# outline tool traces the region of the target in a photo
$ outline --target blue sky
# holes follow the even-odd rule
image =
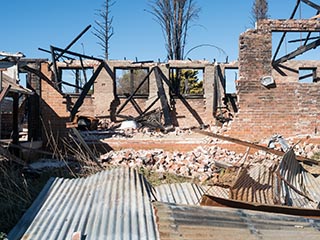
[[[92,24],[98,18],[95,14],[97,9],[101,8],[104,0],[57,0],[53,1],[37,0],[24,1],[18,0],[2,1],[0,18],[1,24],[0,50],[14,53],[19,51],[24,53],[29,58],[50,58],[49,54],[39,51],[39,47],[47,49],[52,45],[63,48],[69,44],[87,25]],[[149,9],[148,0],[117,0],[110,12],[114,19],[113,25],[115,33],[110,42],[110,59],[130,59],[164,61],[166,57],[163,36],[159,25],[145,9]],[[230,61],[238,59],[238,40],[240,33],[251,27],[250,13],[253,0],[231,0],[227,1],[209,0],[197,0],[197,4],[201,9],[196,25],[190,29],[187,43],[186,51],[200,44],[211,44],[223,49],[228,56]],[[90,29],[72,48],[71,50],[95,56],[101,55],[102,51]],[[269,14],[271,18],[281,18],[285,19],[289,17],[296,3],[296,0],[269,0]],[[200,59],[224,61],[227,56],[211,47],[202,47],[191,52],[188,56],[192,59]]]

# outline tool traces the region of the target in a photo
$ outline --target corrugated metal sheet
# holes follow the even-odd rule
[[[154,202],[154,206],[156,210],[157,217],[157,221],[161,239],[169,240],[184,239],[184,240],[211,239],[227,240],[242,239],[248,240],[255,239],[279,239],[283,240],[306,239],[311,240],[316,239],[320,239],[320,220],[311,219],[280,214],[263,213],[254,211],[227,208],[205,207],[170,204]]]
[[[143,176],[139,175],[136,171],[128,168],[119,168],[101,172],[87,178],[71,179],[66,179],[56,178],[49,181],[34,203],[11,232],[8,236],[10,240],[19,239],[45,240],[70,239],[74,232],[81,232],[82,237],[87,240],[92,239],[158,239],[157,230],[155,223],[153,209],[151,203],[151,198],[153,190]]]
[[[283,159],[280,163],[279,168],[279,172],[282,178],[277,180],[280,184],[281,188],[279,195],[281,203],[287,205],[296,207],[307,208],[319,208],[320,194],[320,178],[314,176],[308,172],[296,161],[294,152],[292,149],[284,155]],[[274,190],[278,190],[277,184]]]
[[[320,178],[313,175],[305,170],[296,159],[293,149],[290,149],[283,157],[279,164],[275,163],[272,164],[268,163],[255,164],[248,169],[243,171],[231,189],[230,199],[265,204],[278,204],[296,207],[299,208],[318,208],[320,197]]]
[[[263,165],[265,164],[258,163],[248,169],[243,170],[234,184],[230,190],[230,198],[242,201],[274,205],[274,171],[270,170],[273,168],[274,170],[276,166],[271,168],[268,166]]]
[[[216,186],[203,186],[192,183],[180,183],[178,184],[166,184],[155,187],[157,199],[159,201],[169,203],[183,204],[194,205],[200,205],[201,198],[203,194],[207,194],[217,196],[223,198],[228,198],[229,193],[229,189],[224,188]]]

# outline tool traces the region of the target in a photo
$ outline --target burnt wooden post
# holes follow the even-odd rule
[[[154,72],[155,70],[156,84],[157,82],[158,91],[158,95],[160,99],[161,104],[164,116],[164,120],[165,120],[164,126],[168,126],[173,125],[171,117],[171,113],[167,97],[164,89],[163,84],[159,71],[162,71],[158,68],[160,67],[155,67]]]
[[[17,93],[13,93],[13,97],[12,95],[13,101],[13,124],[12,139],[12,143],[14,144],[18,144],[19,140],[19,117],[18,119],[19,113],[19,94]]]
[[[34,141],[41,140],[42,136],[42,130],[41,132],[42,126],[40,116],[41,112],[40,111],[40,97],[41,85],[41,81],[40,77],[33,73],[29,72],[28,71],[27,80],[27,88],[34,90],[34,94],[28,96],[28,140],[30,141]],[[33,63],[31,67],[40,71],[40,64],[42,63]]]

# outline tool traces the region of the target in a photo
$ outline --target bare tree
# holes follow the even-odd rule
[[[254,0],[254,1],[251,12],[252,16],[252,23],[254,26],[256,21],[263,19],[267,19],[268,17],[268,1],[266,0]]]
[[[94,27],[94,29],[93,34],[97,37],[99,41],[98,43],[102,48],[104,55],[105,59],[108,60],[109,58],[109,41],[112,36],[113,36],[114,32],[112,25],[113,20],[113,16],[110,16],[111,10],[110,12],[110,8],[115,4],[115,1],[111,0],[105,0],[104,5],[103,3],[102,9],[97,10],[96,16],[97,15],[98,16],[100,20],[95,20],[96,27]]]
[[[197,19],[200,8],[196,5],[194,0],[150,0],[150,4],[151,8],[150,13],[154,15],[157,21],[160,25],[162,29],[165,39],[166,44],[167,56],[168,60],[179,60],[184,59],[184,53],[188,31],[190,27],[190,22]]]

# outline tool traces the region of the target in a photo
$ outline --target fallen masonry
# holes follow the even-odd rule
[[[130,148],[109,152],[100,156],[100,160],[105,167],[110,166],[125,166],[135,168],[144,168],[157,173],[169,173],[192,179],[201,183],[208,182],[212,184],[219,182],[221,179],[225,169],[245,167],[251,166],[263,163],[270,164],[281,161],[282,156],[277,155],[260,150],[251,151],[249,147],[246,152],[240,152],[232,151],[222,147],[225,141],[213,140],[209,138],[205,138],[204,143],[198,146],[191,151],[185,152],[177,151],[166,151],[162,149],[138,150]],[[300,156],[301,159],[308,159],[317,155],[320,151],[320,145],[311,143],[307,141],[296,144],[289,141],[289,145],[292,146],[297,156]],[[314,160],[309,161],[314,161],[312,165],[303,164],[305,168],[316,174],[320,173],[319,168]],[[282,155],[285,153],[280,151],[280,145],[275,146]],[[277,151],[277,150],[270,149],[270,151]]]

